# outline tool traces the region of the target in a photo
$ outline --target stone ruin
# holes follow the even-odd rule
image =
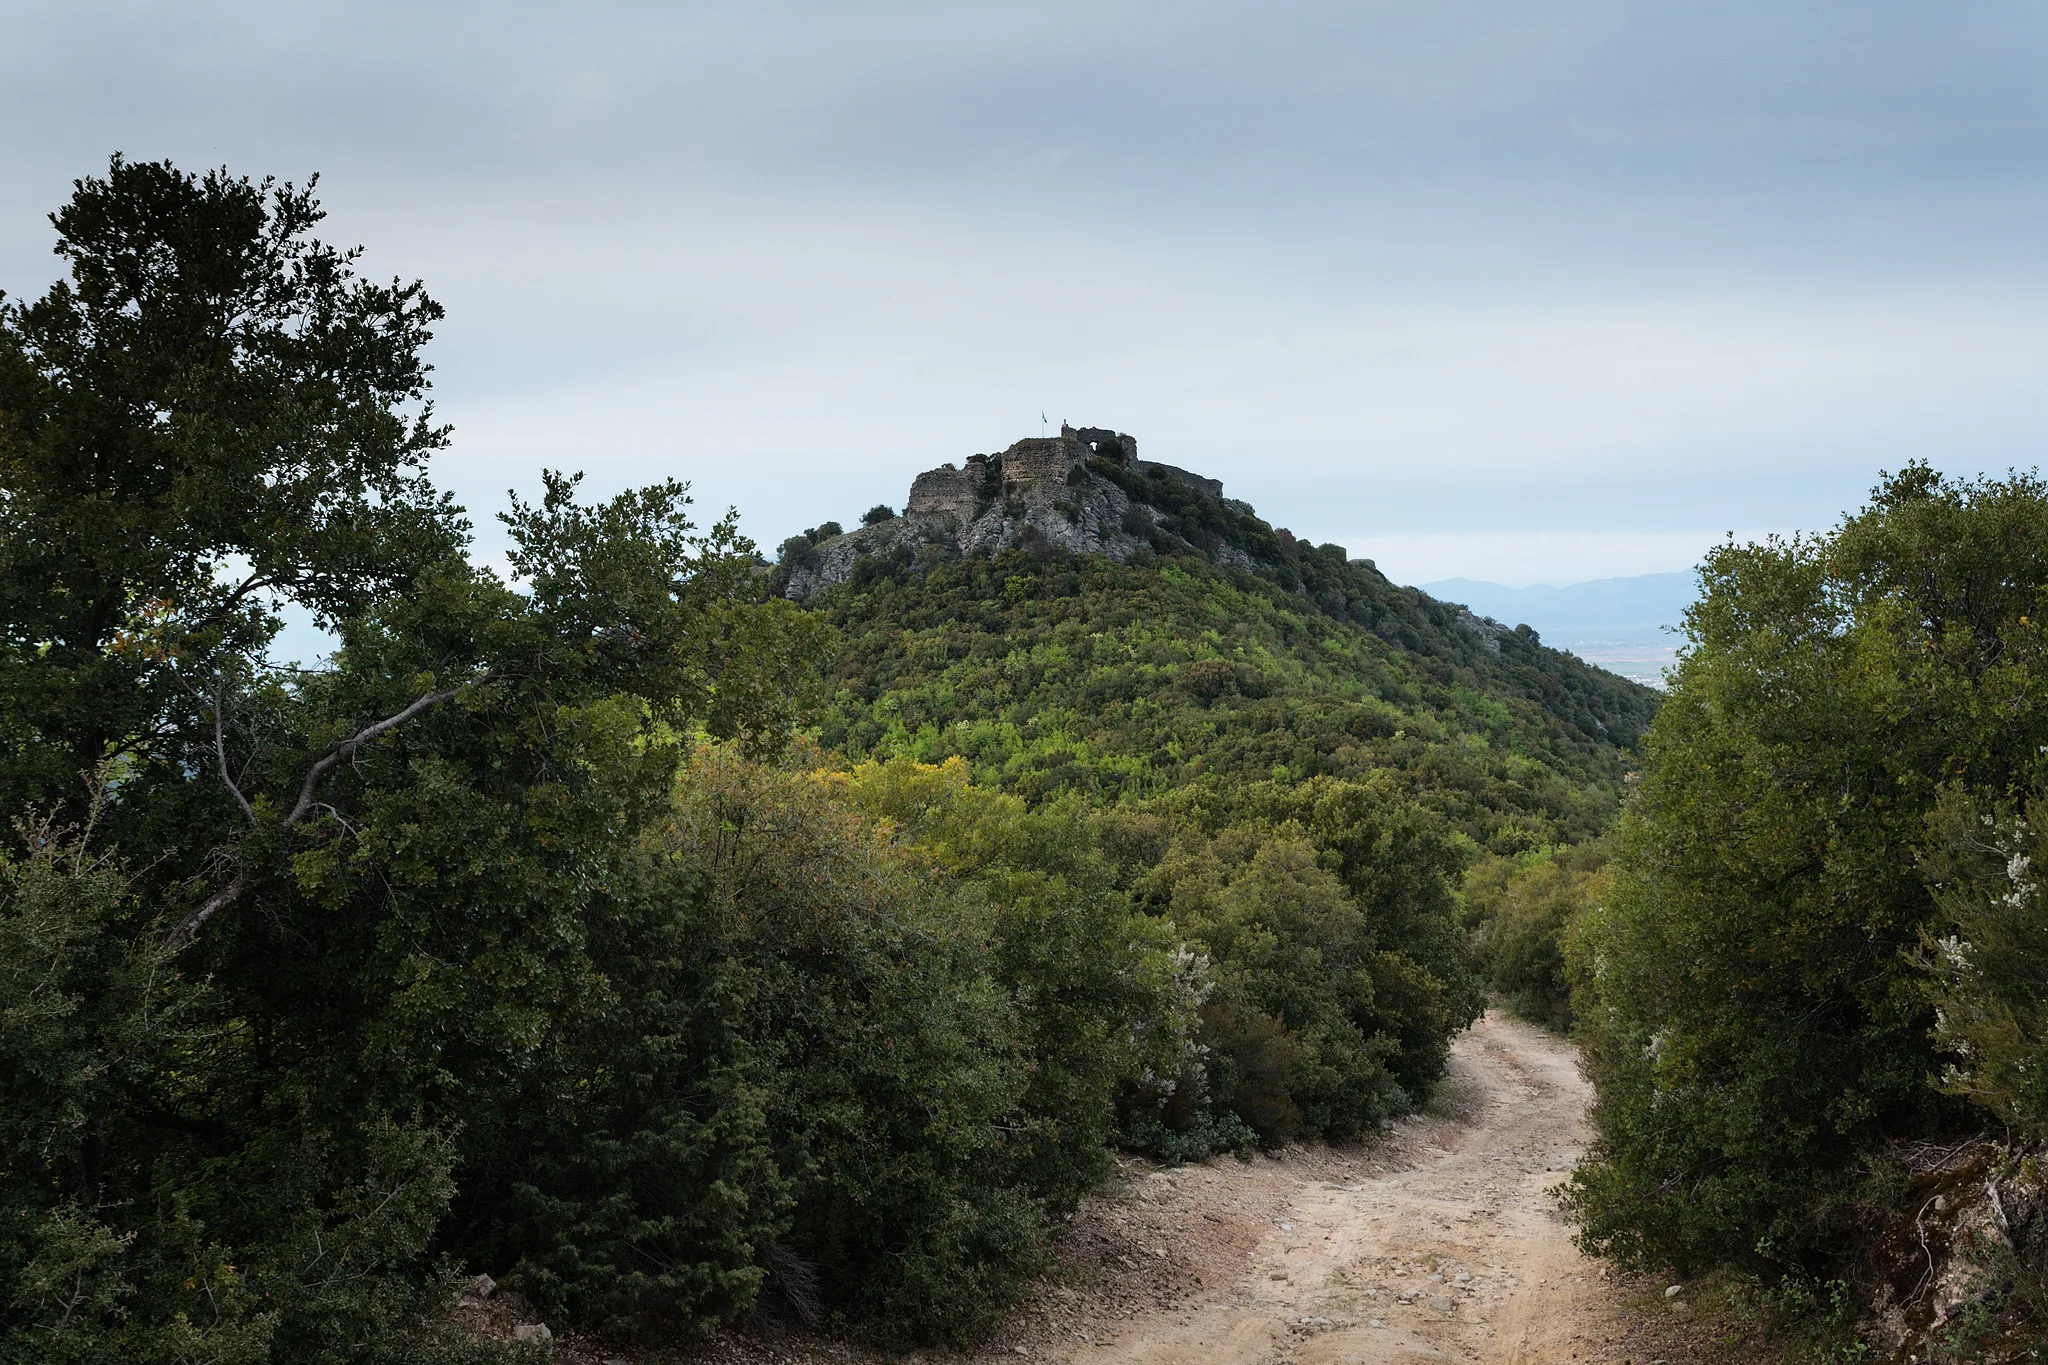
[[[1138,467],[1136,438],[1104,429],[1071,427],[1063,423],[1060,437],[1020,440],[998,455],[977,454],[969,457],[962,469],[949,464],[919,475],[911,487],[905,516],[922,517],[949,515],[971,522],[992,493],[1005,495],[1039,484],[1066,484],[1077,466],[1085,466],[1091,459],[1104,458],[1126,467]]]
[[[789,566],[787,594],[797,601],[849,577],[862,557],[907,553],[916,562],[1014,547],[1102,554],[1122,562],[1147,545],[1161,514],[1146,502],[1134,500],[1104,469],[1168,477],[1221,502],[1222,483],[1170,466],[1139,460],[1135,437],[1102,428],[1075,428],[1063,423],[1058,436],[1020,440],[1000,453],[971,455],[960,468],[947,464],[916,476],[901,517],[867,526],[812,547],[799,562]],[[1251,568],[1250,558],[1227,546],[1210,553],[1220,561]]]

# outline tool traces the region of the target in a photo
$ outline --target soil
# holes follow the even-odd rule
[[[997,1336],[967,1357],[934,1351],[906,1358],[926,1362],[1036,1361],[1080,1365],[1421,1365],[1425,1362],[1485,1362],[1489,1365],[1673,1365],[1726,1357],[1715,1327],[1692,1320],[1688,1289],[1629,1279],[1577,1251],[1555,1193],[1586,1146],[1589,1091],[1569,1042],[1495,1011],[1456,1041],[1445,1081],[1432,1105],[1366,1145],[1295,1149],[1243,1163],[1229,1157],[1163,1170],[1132,1159],[1075,1218],[1064,1239],[1061,1264]],[[761,1327],[721,1338],[694,1359],[725,1365],[862,1365],[879,1358],[842,1344]],[[572,1338],[558,1344],[557,1360],[638,1363],[641,1353]]]

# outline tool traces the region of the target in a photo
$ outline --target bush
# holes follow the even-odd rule
[[[0,1056],[9,1087],[0,1114],[1,1279],[14,1289],[0,1329],[0,1356],[54,1362],[143,1362],[379,1359],[407,1350],[411,1330],[442,1288],[417,1265],[453,1196],[454,1147],[443,1131],[373,1113],[352,1134],[254,1129],[237,1160],[221,1162],[194,1138],[217,1136],[204,1121],[178,1142],[178,1115],[134,1100],[218,1082],[224,1045],[232,1056],[237,1030],[216,991],[183,978],[173,953],[160,947],[164,922],[144,913],[131,880],[110,860],[93,855],[82,832],[43,821],[24,825],[26,850],[0,870]],[[150,1152],[148,1196],[140,1198],[131,1161],[138,1150]]]
[[[898,1340],[966,1337],[987,1322],[1035,1267],[1044,1232],[1043,1196],[1009,1152],[1009,1128],[1027,1124],[1028,1052],[1007,993],[990,968],[985,914],[967,912],[924,881],[847,799],[844,780],[819,772],[751,764],[728,750],[700,751],[682,780],[676,818],[659,837],[664,852],[703,878],[706,922],[677,945],[694,958],[720,958],[731,983],[716,1009],[743,1036],[762,1095],[764,1131],[789,1192],[789,1218],[779,1237],[818,1280],[823,1306],[844,1324]]]
[[[871,764],[850,773],[750,763],[729,749],[699,750],[680,784],[677,816],[658,838],[662,854],[703,881],[694,927],[675,938],[680,956],[719,964],[718,1016],[740,1031],[790,1213],[782,1230],[783,1299],[800,1307],[801,1279],[814,1276],[820,1306],[856,1331],[888,1341],[966,1340],[991,1322],[1041,1266],[1050,1218],[1070,1209],[1107,1168],[1118,1091],[1184,1051],[1190,1011],[1172,971],[1171,937],[1116,892],[1077,811],[1026,813],[1017,799],[972,788],[961,765]]]
[[[1120,1095],[1150,1077],[1175,1075],[1188,1055],[1205,980],[1166,922],[1138,913],[1103,853],[1095,815],[1073,798],[1030,810],[1018,797],[973,786],[965,763],[956,758],[938,766],[900,759],[857,766],[849,777],[849,795],[864,811],[888,822],[901,846],[926,859],[930,877],[955,889],[956,904],[986,926],[994,952],[992,969],[1015,1003],[1032,1064],[1026,1104],[1036,1124],[1009,1139],[1010,1158],[1031,1173],[1032,1188],[1062,1214],[1107,1172]]]
[[[1492,988],[1506,997],[1511,1009],[1522,1017],[1560,1031],[1569,1031],[1573,1024],[1563,942],[1570,925],[1605,899],[1610,883],[1604,842],[1564,848],[1543,847],[1514,857],[1487,856],[1467,871],[1464,886],[1464,915],[1472,957]]]
[[[1945,1089],[1975,1101],[2028,1142],[2048,1141],[2048,906],[2042,895],[2039,872],[2048,853],[2048,800],[2033,795],[2022,803],[1976,799],[1952,792],[1929,821],[1936,837],[1924,860],[1949,931],[1924,943],[1923,959],[1933,976],[1929,994],[1935,1006],[1935,1042],[1948,1059],[1941,1075]]]
[[[1215,989],[1202,1007],[1203,1090],[1217,1108],[1249,1126],[1269,1145],[1301,1138],[1353,1138],[1422,1102],[1442,1072],[1451,1036],[1477,1016],[1477,986],[1459,960],[1450,881],[1464,855],[1440,823],[1383,782],[1352,783],[1320,778],[1294,786],[1256,783],[1229,796],[1185,791],[1118,815],[1115,834],[1143,902],[1157,907],[1212,961]],[[1184,1104],[1175,1108],[1185,1126],[1203,1121]]]
[[[1571,1182],[1571,1199],[1590,1248],[1687,1272],[1719,1262],[1826,1279],[1849,1246],[1863,1164],[1890,1141],[1965,1131],[1975,1120],[1929,1081],[1941,1068],[1924,946],[1955,935],[1960,908],[1932,888],[1922,861],[1943,844],[1944,811],[2005,803],[2036,784],[2048,743],[2039,619],[2048,575],[2048,488],[2028,476],[1960,485],[1917,466],[1881,484],[1868,507],[1829,536],[1718,549],[1702,568],[1704,595],[1687,617],[1690,642],[1646,745],[1641,779],[1618,836],[1611,894],[1566,939],[1589,1068],[1598,1087],[1598,1142]],[[2036,968],[2023,954],[2011,962],[2014,983]]]

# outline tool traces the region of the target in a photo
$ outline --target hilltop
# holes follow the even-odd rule
[[[1059,437],[1020,440],[999,454],[972,454],[960,468],[949,462],[914,479],[901,517],[888,516],[851,533],[828,539],[790,564],[786,592],[797,601],[850,578],[863,559],[901,555],[920,567],[971,553],[990,554],[1007,548],[1103,555],[1121,564],[1164,539],[1181,540],[1183,531],[1196,531],[1189,544],[1219,564],[1246,569],[1257,567],[1243,520],[1257,521],[1249,504],[1223,498],[1221,483],[1169,465],[1138,459],[1136,437],[1104,429],[1063,426]],[[1190,502],[1214,505],[1225,514],[1215,525],[1175,525]]]
[[[1026,440],[918,475],[900,516],[884,505],[851,533],[830,524],[785,542],[774,575],[779,592],[830,617],[848,640],[820,737],[850,757],[967,758],[978,780],[1042,800],[1072,789],[1100,802],[1155,797],[1171,790],[1389,773],[1474,840],[1499,849],[1592,837],[1611,819],[1635,742],[1658,705],[1655,692],[1544,645],[1537,636],[1391,582],[1371,560],[1300,540],[1203,475],[1138,457],[1135,438],[1108,429],[1062,427],[1059,437]]]

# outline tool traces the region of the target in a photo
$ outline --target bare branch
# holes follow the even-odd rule
[[[308,769],[297,801],[284,823],[288,826],[297,824],[314,808],[317,783],[336,767],[353,756],[362,745],[390,731],[487,679],[491,675],[487,674],[472,683],[422,695],[402,710],[370,725],[332,746],[326,754]]]
[[[307,771],[294,807],[282,822],[285,829],[294,826],[325,804],[315,801],[319,781],[352,756],[364,745],[497,675],[491,670],[459,686],[421,695],[400,711],[369,725],[331,746]],[[244,869],[180,921],[164,939],[164,950],[173,952],[185,946],[211,917],[243,897],[260,879]],[[217,748],[223,779],[253,820],[254,812],[229,775],[218,706],[215,710]]]
[[[163,947],[166,952],[174,952],[185,946],[208,919],[237,900],[255,885],[255,879],[245,873],[238,873],[226,886],[216,892],[179,922],[165,938]]]
[[[203,631],[223,621],[253,595],[261,591],[296,586],[300,580],[292,577],[273,577],[253,570],[249,576],[228,591],[227,596],[216,603],[213,609],[193,620],[184,628],[187,635]]]
[[[253,572],[243,582],[235,587],[213,616],[222,615],[238,606],[253,593],[261,589],[279,586],[279,581],[267,577],[259,572]]]
[[[252,807],[235,781],[231,773],[225,745],[223,716],[224,708],[224,686],[217,681],[215,688],[213,715],[217,756],[221,778],[245,815],[254,824],[256,817]]]

